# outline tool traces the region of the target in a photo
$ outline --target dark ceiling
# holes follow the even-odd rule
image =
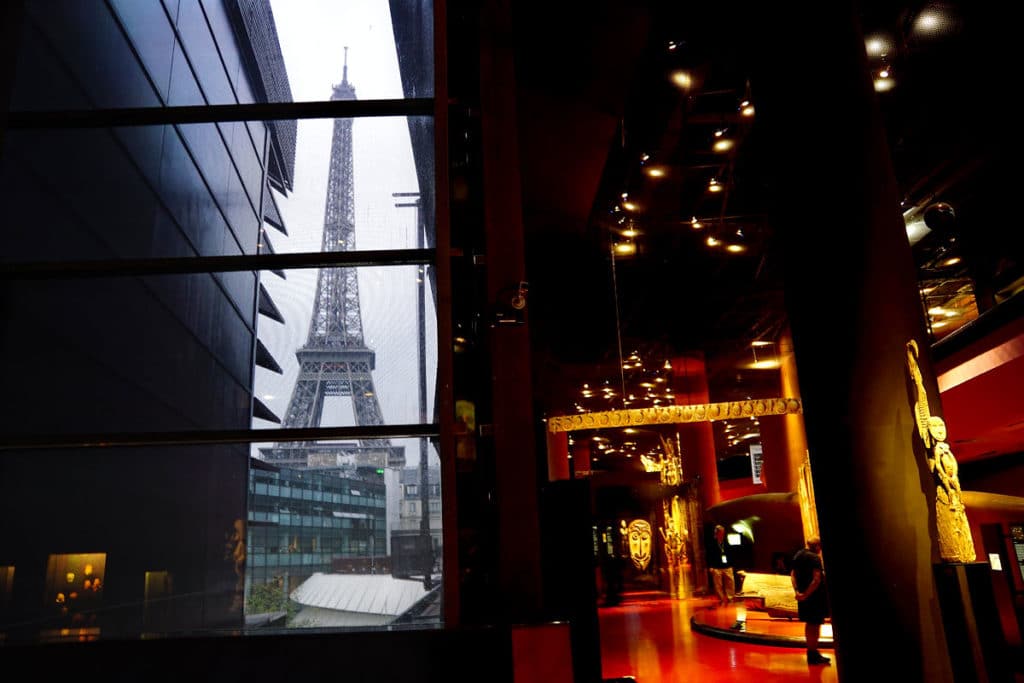
[[[698,349],[706,354],[712,401],[778,394],[778,373],[739,368],[750,358],[752,340],[776,341],[785,325],[781,276],[773,254],[772,230],[765,217],[766,189],[756,116],[744,116],[742,102],[757,100],[748,77],[750,55],[734,48],[736,19],[725,5],[701,8],[672,3],[596,0],[585,5],[527,0],[513,3],[520,152],[536,393],[541,410],[560,415],[571,409],[582,383],[618,377],[621,359],[635,351],[650,361]],[[992,187],[1010,189],[999,171],[1006,147],[993,118],[1006,94],[994,67],[1009,49],[998,15],[975,3],[859,4],[870,70],[890,67],[895,88],[877,94],[909,220],[941,200],[956,209],[952,215],[929,213],[931,231],[913,246],[922,285],[935,286],[928,307],[966,298],[962,322],[993,306],[1019,274],[1020,236],[1003,236],[993,225]],[[634,241],[636,255],[611,257],[615,241]],[[716,130],[736,145],[726,152],[713,152]],[[669,75],[684,68],[692,79],[685,88],[673,83]],[[1019,449],[1020,440],[1007,439],[996,450]],[[707,191],[712,176],[725,188],[720,194]],[[815,55],[797,54],[794,69]],[[649,177],[652,167],[664,170],[663,178]],[[881,36],[884,56],[870,42]],[[934,329],[936,339],[956,328]],[[623,236],[631,226],[638,236]]]

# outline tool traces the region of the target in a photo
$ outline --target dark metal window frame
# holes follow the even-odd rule
[[[10,130],[95,128],[277,120],[417,116],[436,118],[435,100],[431,97],[398,100],[324,101],[168,107],[7,112],[6,128]],[[7,263],[0,265],[0,281],[57,279],[277,270],[310,268],[409,265],[437,265],[437,252],[433,248],[339,252],[310,252],[229,256]],[[286,429],[211,430],[54,435],[3,435],[0,450],[165,446],[324,440],[329,439],[440,438],[439,423]]]

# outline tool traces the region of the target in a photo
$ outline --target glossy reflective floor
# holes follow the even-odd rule
[[[736,607],[708,609],[713,600],[706,598],[673,599],[647,595],[631,597],[627,594],[619,605],[599,608],[603,679],[632,676],[638,683],[678,683],[682,681],[765,683],[788,681],[834,682],[838,680],[830,638],[822,638],[822,652],[834,660],[831,666],[808,666],[802,640],[803,624],[794,620],[768,618],[764,613],[746,609],[746,632],[732,632],[730,628],[736,621]],[[753,640],[778,634],[779,646],[737,640],[745,635]],[[720,629],[722,638],[699,631]],[[831,635],[826,624],[822,636]]]

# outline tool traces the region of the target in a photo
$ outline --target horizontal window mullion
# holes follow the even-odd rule
[[[436,258],[436,250],[431,248],[418,249],[370,250],[284,253],[252,255],[184,257],[157,259],[94,260],[67,262],[43,262],[7,263],[0,265],[0,280],[31,280],[36,279],[135,276],[220,272],[293,269],[328,267],[354,267],[432,264]]]
[[[400,116],[434,116],[434,101],[431,97],[389,100],[342,100],[245,104],[203,105],[109,109],[35,111],[12,111],[7,113],[7,127],[13,129],[42,128],[84,128],[184,124],[238,121],[311,119],[309,118],[346,118]]]
[[[438,437],[441,429],[437,423],[424,424],[375,425],[361,426],[234,430],[208,430],[132,433],[81,434],[62,435],[10,436],[0,436],[0,451],[44,450],[73,448],[144,447],[149,446],[274,443],[345,439],[352,440],[418,438]]]

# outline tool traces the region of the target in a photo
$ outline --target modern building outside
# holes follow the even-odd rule
[[[361,478],[312,469],[281,468],[254,460],[250,470],[248,540],[246,547],[246,585],[273,583],[281,587],[285,595],[315,573],[388,573],[388,557],[380,549],[385,548],[385,495],[382,475],[369,474]]]

